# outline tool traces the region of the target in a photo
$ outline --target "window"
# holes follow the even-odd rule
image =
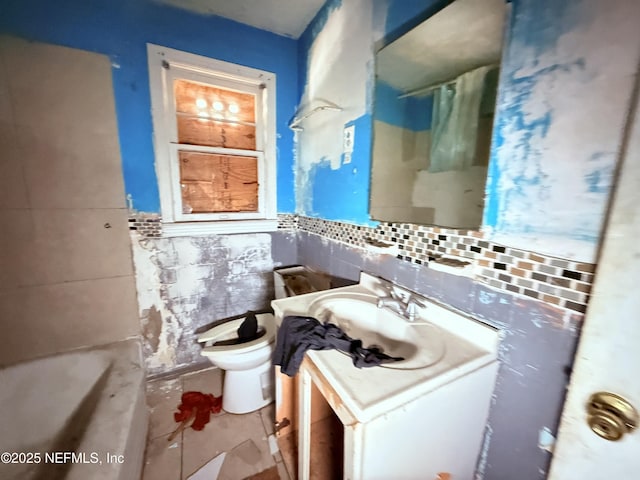
[[[276,203],[275,138],[275,74],[148,44],[149,68],[154,134],[154,144],[164,232],[171,235],[268,231],[277,229]]]

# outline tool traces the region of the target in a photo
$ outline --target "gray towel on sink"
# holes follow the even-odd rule
[[[297,373],[306,351],[310,349],[314,350],[337,349],[351,356],[355,366],[359,368],[376,366],[385,363],[403,360],[403,357],[392,357],[383,353],[379,348],[375,347],[366,348],[362,346],[362,341],[358,339],[352,339],[337,326],[330,323],[323,324],[313,317],[299,316],[287,316],[283,320],[277,335],[275,351],[273,357],[273,365],[281,365],[281,372],[289,376],[293,376]]]

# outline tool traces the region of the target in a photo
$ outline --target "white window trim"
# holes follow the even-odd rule
[[[276,188],[276,111],[275,96],[276,74],[147,43],[150,88],[154,137],[155,164],[160,196],[163,228],[163,236],[176,236],[277,231]],[[262,116],[264,130],[257,140],[257,151],[218,149],[214,147],[201,147],[190,145],[189,151],[223,152],[259,157],[259,181],[264,187],[261,191],[258,212],[226,214],[195,214],[183,215],[180,209],[181,201],[180,193],[176,192],[177,168],[170,153],[180,146],[170,140],[177,139],[175,119],[166,112],[172,112],[173,93],[171,88],[165,88],[170,76],[164,62],[178,70],[190,72],[195,76],[201,74],[212,75],[255,86],[264,86],[262,92],[263,101],[257,110]]]

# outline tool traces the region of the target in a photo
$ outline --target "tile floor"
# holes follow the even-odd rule
[[[147,402],[150,412],[150,421],[143,475],[142,480],[188,480],[192,475],[217,456],[226,452],[218,480],[290,480],[289,475],[273,433],[274,404],[269,405],[259,411],[241,415],[235,415],[224,412],[214,415],[201,432],[188,428],[168,442],[168,437],[178,425],[172,416],[177,409],[183,392],[198,391],[219,396],[222,390],[222,371],[216,368],[183,375],[179,378],[155,380],[147,383]]]

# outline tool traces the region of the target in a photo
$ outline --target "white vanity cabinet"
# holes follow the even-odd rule
[[[315,443],[311,435],[311,391],[312,383],[319,389],[343,425],[343,471],[342,478],[354,480],[395,479],[436,480],[439,473],[449,473],[452,479],[472,480],[474,474],[488,412],[497,366],[495,362],[459,379],[397,407],[377,417],[361,422],[344,405],[314,363],[306,359],[299,373],[300,391],[298,479],[317,478],[311,474],[310,464],[315,451]],[[326,457],[315,460],[323,463],[327,461]]]
[[[298,479],[303,480],[311,478],[336,478],[374,480],[436,480],[439,473],[449,473],[451,480],[472,480],[481,446],[498,367],[497,352],[499,336],[497,330],[422,298],[427,307],[421,310],[421,318],[436,325],[441,341],[442,351],[433,365],[413,370],[379,367],[357,369],[349,356],[334,350],[308,351],[296,378],[298,382]],[[324,292],[273,301],[278,326],[286,315],[305,315],[306,307]],[[359,285],[337,289],[331,291],[380,293],[379,283],[383,280],[364,274]],[[317,421],[319,417],[332,417],[323,422]],[[342,465],[331,466],[337,460]],[[318,410],[330,413],[319,415]]]

